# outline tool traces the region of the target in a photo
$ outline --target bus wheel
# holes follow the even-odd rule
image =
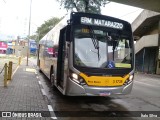
[[[54,86],[54,74],[51,74],[51,80],[50,78],[51,84],[51,86]]]
[[[40,60],[38,60],[39,72],[42,73],[41,69],[40,68]]]
[[[42,73],[41,69],[39,67],[39,72]]]
[[[56,74],[52,74],[51,77],[51,86],[55,91],[56,88],[55,83],[55,79],[54,75]]]
[[[51,87],[54,88],[55,88],[55,76],[53,68],[51,68],[50,77]]]

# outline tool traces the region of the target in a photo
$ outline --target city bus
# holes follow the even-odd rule
[[[50,31],[40,40],[39,45],[39,49],[38,60],[39,70],[45,74],[49,79],[53,87],[58,89],[63,95],[72,96],[106,96],[123,94],[128,94],[131,92],[133,84],[135,60],[134,49],[134,43],[132,33],[131,25],[126,21],[111,17],[97,14],[86,13],[76,12],[72,12],[69,17],[65,17]],[[51,49],[49,53],[49,49]]]

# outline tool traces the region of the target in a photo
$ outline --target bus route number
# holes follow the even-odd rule
[[[114,85],[115,84],[124,82],[121,80],[113,80]]]

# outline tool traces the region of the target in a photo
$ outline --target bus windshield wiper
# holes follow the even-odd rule
[[[93,44],[95,49],[97,49],[98,53],[97,51],[98,57],[98,62],[100,60],[99,47],[99,41],[98,41],[94,32],[92,28],[90,26],[89,29],[91,31],[89,31],[92,41]]]

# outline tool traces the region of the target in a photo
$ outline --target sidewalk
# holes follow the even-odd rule
[[[148,74],[139,72],[134,74],[138,77],[146,78],[144,77],[152,78],[156,80],[160,80],[160,75],[154,74]]]
[[[26,66],[26,60],[22,60],[22,62],[18,69],[14,75],[11,81],[8,85],[9,86],[5,88],[2,86],[0,86],[0,115],[1,117],[3,111],[9,111],[13,112],[17,111],[17,113],[20,112],[28,112],[35,111],[43,112],[42,114],[47,116],[48,117],[36,118],[17,118],[26,120],[27,119],[32,120],[30,119],[45,120],[50,120],[48,108],[48,104],[46,99],[42,94],[40,86],[38,83],[38,79],[36,78],[35,69],[31,62],[29,62],[29,66]],[[4,119],[10,120],[17,119],[15,118],[2,118],[0,117],[0,120],[6,120]],[[28,116],[28,113],[27,114]]]

